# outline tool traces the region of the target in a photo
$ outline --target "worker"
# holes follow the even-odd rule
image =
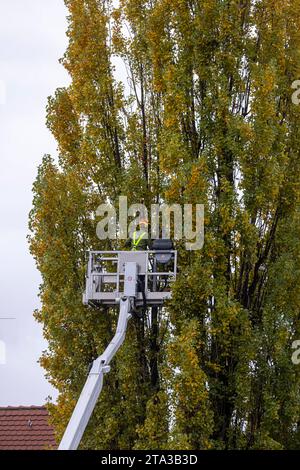
[[[126,247],[131,248],[131,251],[145,251],[149,248],[148,231],[148,221],[145,219],[139,220],[139,224],[136,229],[133,233],[133,237],[126,240],[125,245]],[[139,232],[137,229],[139,226]]]
[[[148,231],[148,221],[145,219],[141,219],[136,229],[133,233],[133,237],[126,239],[125,246],[131,249],[131,251],[145,251],[149,248]],[[143,306],[142,310],[137,309],[136,315],[141,318],[145,314],[147,307],[146,303],[146,299],[145,288],[146,290],[145,281],[145,275],[139,273],[138,278],[138,287],[137,291],[142,293],[143,301]],[[139,226],[139,231],[137,230]]]

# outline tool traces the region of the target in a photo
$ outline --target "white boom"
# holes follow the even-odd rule
[[[171,297],[171,292],[167,287],[167,279],[170,283],[176,278],[177,252],[172,249],[173,244],[167,240],[158,241],[154,251],[144,251],[90,252],[86,280],[86,288],[83,298],[84,304],[95,306],[103,304],[114,306],[119,304],[120,311],[115,335],[102,355],[92,362],[92,366],[58,449],[63,450],[76,450],[79,445],[95,406],[103,385],[104,374],[110,371],[110,363],[124,341],[129,320],[136,307],[142,306],[162,306],[165,300]],[[169,266],[170,261],[172,269],[158,269],[157,266]],[[105,263],[112,263],[111,267],[107,270]],[[162,282],[162,289],[156,288]],[[112,271],[116,265],[116,270]],[[115,285],[115,289],[110,287]]]
[[[132,307],[132,302],[136,296],[137,276],[137,264],[133,262],[128,262],[125,266],[125,274],[124,295],[120,301],[120,312],[116,331],[115,335],[103,354],[94,360],[86,382],[80,396],[72,415],[60,444],[58,450],[76,450],[80,442],[95,406],[103,385],[103,377],[105,373],[109,372],[110,368],[109,364],[123,343],[124,342],[128,321],[131,316],[130,312]]]

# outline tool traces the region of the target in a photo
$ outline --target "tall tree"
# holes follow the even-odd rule
[[[59,161],[44,157],[35,182],[33,207],[30,217],[31,249],[43,278],[41,293],[42,306],[36,317],[43,325],[49,348],[41,360],[50,380],[59,390],[58,406],[50,406],[58,437],[62,434],[86,376],[88,363],[101,352],[113,334],[117,311],[81,306],[81,295],[84,285],[85,251],[91,248],[112,249],[122,244],[115,240],[100,242],[96,237],[95,211],[100,202],[116,202],[119,195],[127,195],[129,203],[145,201],[148,206],[156,202],[205,204],[205,244],[202,250],[187,252],[183,244],[178,243],[180,271],[169,306],[162,312],[152,308],[145,319],[131,322],[126,342],[116,359],[82,444],[82,448],[135,449],[184,448],[284,449],[300,447],[300,369],[291,362],[293,339],[300,339],[299,185],[300,181],[298,107],[291,102],[292,82],[300,76],[300,0],[120,0],[117,6],[110,0],[65,0],[69,13],[69,46],[62,60],[72,79],[69,88],[60,89],[49,99],[47,124],[58,142]]]

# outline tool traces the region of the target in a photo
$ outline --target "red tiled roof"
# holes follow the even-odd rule
[[[54,433],[53,428],[49,425],[48,420],[49,415],[47,409],[44,407],[33,406],[29,407],[19,406],[21,407],[0,407],[0,450],[42,450],[51,448],[56,450],[57,446],[54,437]]]

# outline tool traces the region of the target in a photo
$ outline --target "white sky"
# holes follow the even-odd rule
[[[29,252],[26,237],[27,233],[28,215],[32,199],[31,187],[36,175],[37,166],[40,162],[44,153],[56,154],[56,143],[45,125],[45,109],[48,96],[54,93],[57,87],[65,86],[69,80],[66,72],[58,61],[65,51],[67,44],[65,33],[67,27],[65,6],[63,0],[0,0],[0,186],[1,190],[0,211],[0,317],[14,317],[14,320],[0,320],[0,357],[4,344],[6,351],[6,363],[2,365],[0,360],[0,406],[15,405],[42,405],[48,395],[55,398],[56,394],[44,377],[44,370],[36,363],[43,349],[47,347],[42,337],[41,327],[33,320],[32,311],[39,306],[37,294],[40,278]]]

